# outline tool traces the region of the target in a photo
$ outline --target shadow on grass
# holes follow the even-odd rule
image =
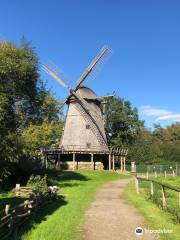
[[[0,198],[0,218],[2,215],[3,217],[5,213],[4,212],[4,211],[6,204],[10,205],[11,209],[12,208],[20,204],[26,200],[28,198],[17,197],[13,196],[15,197],[4,197]]]
[[[18,229],[17,240],[23,239],[22,238],[22,236],[29,231],[35,228],[35,225],[47,220],[47,217],[52,214],[58,209],[64,205],[68,204],[67,203],[67,201],[62,196],[58,199],[54,200],[43,207],[39,209],[30,216]]]
[[[18,229],[18,235],[17,239],[20,240],[24,234],[25,234],[29,231],[35,228],[37,224],[39,224],[42,222],[47,220],[47,216],[51,215],[54,212],[62,206],[68,204],[68,202],[62,197],[49,203],[45,206],[32,214]],[[48,171],[44,172],[48,177],[48,185],[56,185],[63,188],[66,187],[75,187],[81,185],[81,180],[83,184],[83,182],[91,180],[91,179],[82,174],[78,172],[70,171],[66,171],[46,170]],[[3,210],[6,204],[10,204],[12,207],[17,205],[25,201],[26,200],[25,198],[11,197],[7,197],[3,198],[0,198],[0,211]]]
[[[33,215],[19,228],[18,235],[18,240],[22,239],[22,236],[29,231],[35,228],[35,225],[40,223],[44,221],[48,218],[46,217],[50,215],[62,206],[68,204],[68,203],[62,196],[61,198],[50,203],[40,210],[35,213],[33,217]],[[79,173],[72,171],[63,171],[47,170],[46,173],[48,177],[48,181],[49,181],[48,185],[57,185],[61,187],[75,187],[79,185],[81,184],[73,181],[87,181],[91,179]]]
[[[63,171],[47,170],[46,175],[47,173],[49,181],[48,185],[57,185],[64,188],[65,187],[75,187],[79,185],[81,185],[76,182],[72,182],[75,181],[87,181],[91,180],[91,179],[87,177],[80,173],[72,171]]]

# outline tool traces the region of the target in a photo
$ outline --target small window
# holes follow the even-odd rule
[[[92,143],[86,143],[87,148],[90,148],[91,144]]]
[[[86,129],[90,129],[90,125],[88,124],[86,124]]]

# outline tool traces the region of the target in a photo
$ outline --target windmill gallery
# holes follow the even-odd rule
[[[43,65],[43,70],[63,86],[69,90],[69,94],[62,105],[67,104],[68,108],[63,133],[58,148],[42,149],[45,167],[48,165],[48,156],[55,157],[55,163],[56,169],[68,169],[72,170],[79,169],[111,169],[115,170],[115,157],[118,158],[121,164],[121,171],[125,170],[125,161],[127,153],[127,149],[119,148],[113,148],[108,147],[104,125],[105,122],[103,109],[104,109],[106,102],[106,98],[110,98],[114,95],[109,95],[101,97],[97,97],[93,90],[84,85],[83,86],[84,81],[96,71],[109,55],[111,51],[107,46],[104,46],[93,60],[79,79],[75,88],[71,89],[61,76],[57,72],[57,67],[45,65]]]

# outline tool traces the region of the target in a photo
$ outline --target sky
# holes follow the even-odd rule
[[[180,21],[180,1],[172,0],[153,0],[149,1],[139,0],[128,0],[124,1],[118,0],[93,0],[89,1],[83,0],[45,0],[41,1],[33,0],[29,1],[17,0],[0,0],[0,39],[13,41],[17,45],[22,36],[32,43],[35,48],[39,58],[40,63],[46,63],[50,60],[60,67],[66,74],[68,83],[73,87],[80,76],[103,45],[108,44],[112,50],[112,55],[95,78],[86,82],[87,86],[91,88],[100,96],[115,91],[117,95],[132,102],[133,107],[138,107],[140,118],[144,120],[147,127],[152,128],[154,123],[160,123],[163,127],[175,122],[180,122]],[[42,78],[47,81],[47,85],[59,99],[64,99],[68,93],[67,89],[63,88],[54,80],[45,73],[42,72]]]

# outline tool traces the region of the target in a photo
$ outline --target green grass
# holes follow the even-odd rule
[[[174,220],[180,222],[180,208],[178,203],[179,195],[178,197],[178,192],[173,191],[169,189],[165,188],[165,192],[167,204],[167,209],[172,215]],[[180,177],[171,177],[173,176],[165,178],[163,177],[159,177],[155,179],[155,180],[176,188],[179,188],[180,190]],[[160,190],[159,193],[160,195]]]
[[[150,230],[151,229],[168,229],[173,230],[173,233],[169,234],[162,234],[160,235],[161,239],[170,240],[179,240],[180,232],[180,224],[177,224],[179,223],[173,221],[172,215],[168,212],[166,212],[159,207],[149,199],[145,192],[146,191],[147,183],[144,183],[140,185],[141,194],[136,194],[134,184],[134,182],[130,182],[127,186],[124,193],[125,197],[134,205],[143,216],[146,220],[149,225]]]
[[[174,221],[180,222],[180,208],[178,202],[179,197],[177,192],[167,188],[165,188],[165,193],[167,205],[167,209],[166,210],[170,212]],[[150,197],[150,186],[150,182],[142,181],[140,181],[140,186],[141,192],[151,199],[154,203],[156,203],[160,208],[162,205],[162,199],[161,186],[155,183],[154,184],[154,195]],[[170,176],[166,178],[162,177],[155,178],[152,176],[149,178],[173,187],[180,188],[180,177],[174,177]]]
[[[84,170],[71,172],[70,171],[55,173],[50,173],[48,174],[51,180],[51,183],[54,185],[60,186],[60,192],[64,197],[64,199],[57,200],[40,211],[37,212],[34,217],[27,221],[23,227],[20,232],[19,239],[24,240],[66,240],[74,240],[78,238],[83,221],[84,214],[86,209],[89,204],[93,199],[98,189],[106,182],[122,178],[125,178],[125,176],[120,176],[119,174],[106,171],[93,171]]]
[[[162,177],[154,178],[155,180],[160,181],[162,182],[178,188],[180,189],[180,176],[172,177],[173,176],[169,176],[166,178]]]

